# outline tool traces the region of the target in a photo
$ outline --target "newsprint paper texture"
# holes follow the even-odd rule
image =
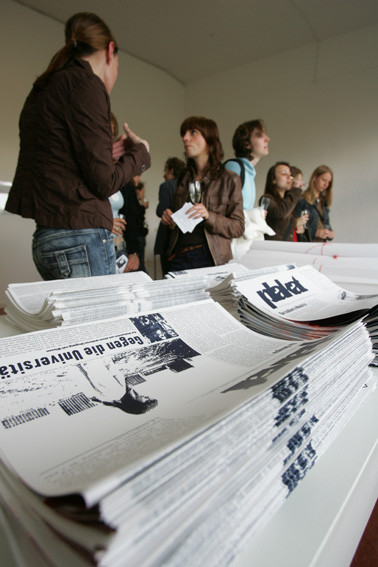
[[[53,496],[74,493],[82,493],[89,507],[143,466],[167,452],[268,388],[307,357],[326,346],[324,342],[292,343],[260,336],[245,328],[218,305],[210,300],[147,314],[16,336],[0,341],[1,366],[0,415],[0,446],[3,459],[31,487],[40,494]],[[136,415],[129,412],[130,392],[151,399],[151,411]],[[272,400],[272,410],[280,408],[279,400]]]

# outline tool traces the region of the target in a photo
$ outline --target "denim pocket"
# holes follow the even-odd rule
[[[38,249],[34,251],[34,258],[37,268],[44,279],[57,279],[68,278],[87,277],[91,276],[91,271],[87,252],[85,244],[62,250],[38,253]]]

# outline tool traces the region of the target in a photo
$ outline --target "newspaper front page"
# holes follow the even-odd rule
[[[16,336],[0,340],[1,367],[0,414],[0,440],[3,459],[38,493],[53,496],[74,493],[82,493],[91,506],[119,482],[118,474],[126,478],[140,468],[266,389],[300,360],[321,348],[322,344],[292,343],[260,336],[245,328],[218,305],[209,300],[153,313]],[[132,413],[144,408],[150,410],[139,414]]]

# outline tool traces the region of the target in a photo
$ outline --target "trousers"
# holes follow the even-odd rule
[[[56,229],[40,227],[33,233],[32,250],[34,263],[39,273],[44,280],[61,279],[116,274],[115,251],[113,240],[114,235],[109,230],[101,228],[79,229]]]

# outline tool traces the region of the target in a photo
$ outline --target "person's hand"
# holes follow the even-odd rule
[[[121,135],[113,144],[113,160],[118,161],[120,157],[122,157],[128,149],[134,145],[139,143],[143,143],[149,152],[149,145],[147,141],[142,139],[129,128],[126,122],[123,126],[126,133]]]
[[[122,218],[117,217],[119,218],[113,218],[113,224],[112,233],[116,235],[117,236],[122,236],[123,232],[125,229],[126,225],[126,221]]]
[[[113,162],[117,162],[122,155],[124,155],[124,154],[126,150],[125,146],[126,136],[124,133],[121,137],[116,140],[113,144]]]
[[[202,218],[205,220],[207,220],[209,216],[209,213],[205,206],[201,203],[192,206],[186,213],[189,217],[195,219]]]
[[[334,238],[334,231],[329,229],[325,229],[327,230],[327,237],[329,240],[333,240]]]
[[[332,240],[334,237],[334,231],[329,229],[323,228],[316,230],[316,237],[320,239],[325,241],[328,240]]]
[[[309,219],[309,215],[308,214],[306,215],[302,215],[298,218],[297,219],[296,225],[297,233],[299,234],[303,234],[305,231],[306,226]]]
[[[128,255],[128,261],[126,266],[124,270],[124,274],[125,273],[138,270],[140,264],[138,255],[135,253],[133,253]]]
[[[126,143],[127,147],[129,147],[135,144],[142,143],[144,144],[148,152],[149,152],[149,146],[148,142],[140,137],[132,131],[129,127],[127,123],[123,123],[123,127],[127,136],[125,143]]]
[[[163,224],[172,228],[176,225],[175,224],[171,217],[172,217],[173,212],[169,209],[166,209],[163,213],[162,217],[161,218]]]

